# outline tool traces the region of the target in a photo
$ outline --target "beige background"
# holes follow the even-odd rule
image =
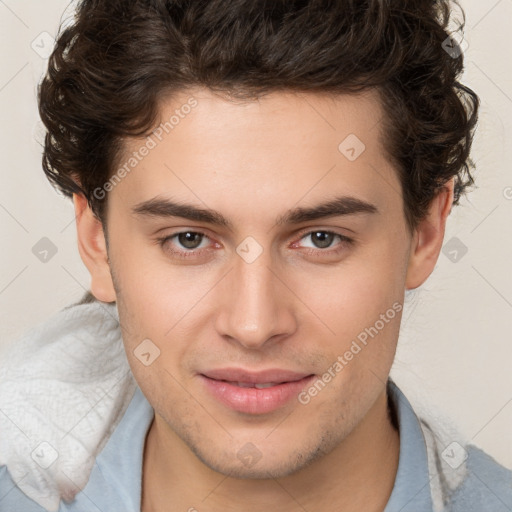
[[[480,95],[482,103],[478,133],[474,145],[478,187],[450,215],[445,242],[455,237],[468,248],[468,252],[455,263],[442,253],[433,275],[409,300],[406,306],[402,331],[393,375],[414,405],[453,420],[464,437],[484,449],[504,465],[512,468],[512,275],[510,268],[512,257],[512,140],[512,73],[510,63],[512,48],[512,0],[461,0],[467,16],[466,39],[466,69],[463,80]],[[0,349],[4,349],[24,331],[80,297],[89,286],[89,275],[78,254],[72,202],[57,195],[46,180],[40,166],[42,133],[36,106],[36,86],[45,67],[44,53],[52,36],[56,34],[61,15],[69,2],[61,0],[30,1],[0,0],[0,48],[2,63],[0,75],[1,148],[0,229],[2,248],[0,255]],[[47,263],[41,263],[32,252],[32,248],[42,237],[47,237],[58,247],[58,253]]]

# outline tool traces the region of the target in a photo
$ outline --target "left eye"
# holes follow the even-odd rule
[[[303,240],[310,237],[313,244],[313,248],[318,248],[322,249],[329,248],[332,244],[335,237],[342,239],[345,238],[338,234],[327,231],[315,231],[308,233],[301,238]]]

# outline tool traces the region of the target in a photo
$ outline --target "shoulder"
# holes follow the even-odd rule
[[[389,390],[398,414],[401,433],[401,448],[414,448],[412,458],[417,466],[409,463],[409,469],[418,466],[418,461],[424,460],[428,468],[428,478],[432,503],[430,509],[437,512],[512,512],[512,471],[503,466],[492,457],[466,439],[450,418],[445,417],[437,410],[431,407],[426,400],[415,400],[414,408],[397,386],[391,383]],[[415,440],[421,438],[421,442],[414,442],[410,434],[416,430]],[[420,427],[421,435],[416,427]]]
[[[426,443],[428,455],[429,471],[431,477],[431,488],[435,512],[454,512],[512,512],[512,471],[499,463],[495,459],[478,447],[464,440],[460,433],[448,428],[446,423],[437,423],[434,428],[422,419],[421,424]]]
[[[499,464],[495,459],[474,445],[466,445],[467,458],[466,462],[467,474],[463,482],[453,493],[450,500],[450,511],[457,512],[476,510],[484,510],[488,512],[510,512],[512,508],[512,471]]]

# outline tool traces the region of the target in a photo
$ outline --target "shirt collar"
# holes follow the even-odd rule
[[[140,510],[141,500],[143,456],[146,436],[154,416],[154,410],[137,385],[132,399],[122,419],[105,447],[97,457],[88,483],[83,492],[84,496],[93,497],[95,505],[101,510],[118,511],[132,511]]]
[[[390,406],[394,409],[398,423],[400,438],[400,451],[398,468],[394,486],[384,512],[432,512],[433,508],[430,486],[431,477],[428,468],[427,449],[420,423],[410,403],[393,381],[389,378],[387,387]]]

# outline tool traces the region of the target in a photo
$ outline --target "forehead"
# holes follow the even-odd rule
[[[163,129],[165,134],[178,141],[181,133],[190,144],[195,144],[196,149],[214,144],[217,148],[222,141],[226,147],[237,142],[247,143],[250,137],[253,147],[257,144],[262,148],[276,149],[300,142],[303,148],[332,145],[332,141],[351,133],[366,139],[369,144],[377,141],[379,134],[378,126],[383,115],[382,107],[377,90],[371,90],[356,94],[336,94],[284,91],[275,91],[253,100],[239,100],[218,95],[207,89],[197,88],[181,92],[170,98],[161,100],[159,110],[161,124],[156,129]]]
[[[259,206],[268,208],[288,196],[293,204],[302,199],[313,202],[333,192],[355,196],[383,207],[401,200],[396,173],[386,158],[381,139],[382,109],[377,92],[371,91],[356,95],[332,95],[313,93],[273,92],[256,100],[247,101],[231,100],[219,96],[206,89],[199,88],[185,91],[160,102],[158,123],[148,138],[127,140],[118,167],[128,171],[111,195],[122,194],[125,203],[132,205],[156,196],[170,196],[190,202],[191,198],[198,204],[216,202],[220,196],[242,209],[250,196],[253,208],[255,197],[261,198]],[[151,149],[141,151],[145,145]]]

